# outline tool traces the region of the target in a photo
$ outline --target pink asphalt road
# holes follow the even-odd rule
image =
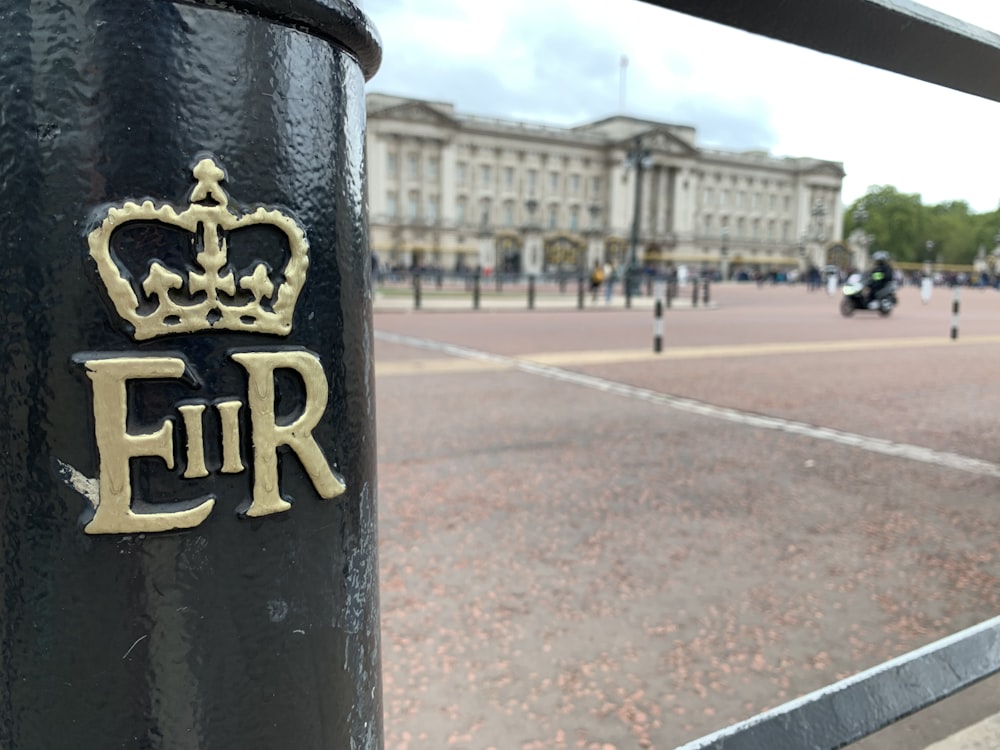
[[[667,311],[663,355],[653,356],[650,310],[624,310],[379,313],[375,315],[386,725],[388,748],[670,748],[997,614],[1000,598],[998,371],[1000,364],[1000,293],[962,289],[959,339],[950,341],[952,293],[939,287],[927,306],[908,288],[892,317],[838,315],[836,298],[801,288],[724,285],[713,288],[713,307]],[[869,750],[922,747],[998,709],[994,679],[856,745]]]

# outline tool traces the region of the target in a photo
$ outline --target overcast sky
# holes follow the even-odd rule
[[[966,199],[975,211],[992,211],[1000,202],[1000,104],[703,21],[632,0],[359,0],[383,38],[383,66],[369,84],[367,90],[451,102],[462,113],[571,126],[620,112],[622,58],[627,57],[624,114],[695,127],[700,146],[733,149],[763,148],[778,156],[813,156],[842,162],[847,173],[842,194],[846,205],[865,193],[870,185],[893,185],[901,191],[921,194],[925,203]],[[1000,3],[995,0],[925,0],[924,5],[1000,33]]]

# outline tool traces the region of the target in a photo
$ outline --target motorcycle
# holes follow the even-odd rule
[[[843,294],[840,304],[841,315],[849,317],[857,310],[868,310],[877,312],[882,316],[889,316],[898,302],[896,291],[896,282],[891,282],[881,289],[874,298],[869,299],[866,286],[863,282],[862,274],[853,274],[846,282],[843,288]]]

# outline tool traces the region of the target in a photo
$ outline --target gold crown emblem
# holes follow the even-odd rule
[[[259,207],[248,213],[236,213],[228,207],[229,197],[220,185],[226,174],[210,157],[200,160],[191,171],[197,182],[190,194],[187,207],[178,213],[172,205],[130,201],[109,208],[99,226],[88,234],[89,249],[117,313],[134,328],[134,339],[145,340],[162,335],[220,329],[284,335],[290,333],[294,308],[308,269],[308,244],[303,230],[292,218],[274,209]],[[193,259],[200,268],[183,271],[167,268],[158,259],[151,260],[140,285],[147,298],[141,300],[128,272],[113,255],[111,247],[112,234],[132,222],[155,223],[180,228],[189,233]],[[276,284],[267,263],[259,261],[241,275],[230,263],[228,245],[232,231],[256,225],[275,227],[287,237],[289,256]]]

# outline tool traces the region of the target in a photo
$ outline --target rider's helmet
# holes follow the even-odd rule
[[[888,263],[890,258],[889,254],[884,251],[876,251],[872,257],[874,262],[878,265],[884,265]]]

